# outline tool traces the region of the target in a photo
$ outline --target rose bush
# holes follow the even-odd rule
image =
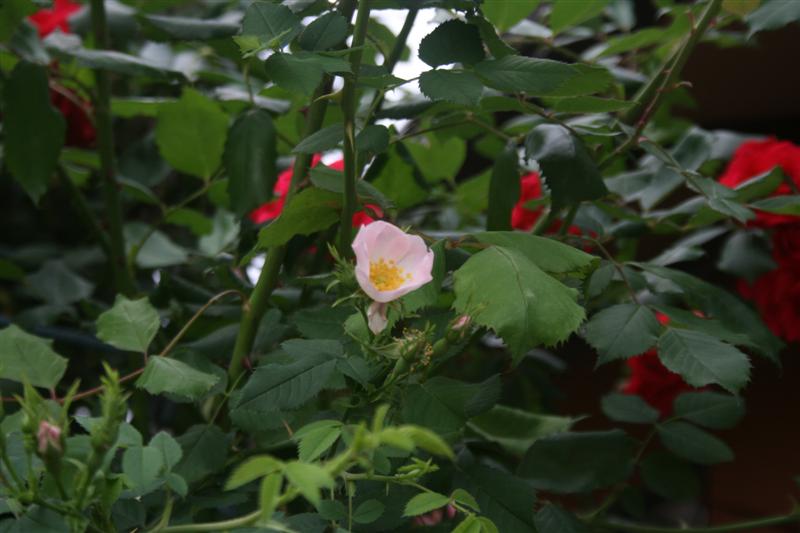
[[[800,294],[800,149],[791,142],[703,129],[676,111],[693,97],[682,71],[699,45],[742,46],[800,18],[784,1],[610,1],[391,0],[178,2],[7,0],[0,3],[0,215],[5,226],[0,247],[0,530],[13,532],[372,531],[535,532],[704,531],[709,513],[658,513],[680,500],[704,511],[712,507],[709,471],[736,458],[726,439],[744,416],[750,379],[800,338],[797,298]],[[713,531],[736,531],[797,522],[795,508],[774,517],[747,516]],[[603,390],[587,412],[565,408],[572,396]],[[574,377],[587,356],[599,367],[590,384]]]

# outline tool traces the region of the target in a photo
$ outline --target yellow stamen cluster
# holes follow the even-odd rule
[[[407,280],[411,279],[411,274],[406,274],[403,269],[396,265],[394,260],[387,261],[382,258],[377,261],[371,261],[369,274],[370,280],[375,287],[380,291],[389,291],[397,289]]]

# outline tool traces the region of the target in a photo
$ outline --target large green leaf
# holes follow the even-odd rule
[[[334,485],[334,481],[326,470],[320,466],[315,464],[293,461],[285,465],[284,472],[288,481],[298,489],[302,495],[314,505],[318,505],[320,500],[320,490],[324,488],[328,489],[332,489]]]
[[[26,17],[37,10],[31,0],[6,0],[0,4],[0,42],[6,42],[12,35]]]
[[[58,56],[74,59],[82,67],[104,70],[124,75],[161,80],[184,80],[183,74],[164,65],[148,59],[112,50],[89,49],[76,45],[69,36],[53,34],[44,42],[48,50]]]
[[[532,13],[535,8],[539,5],[540,0],[519,0],[515,1],[503,0],[486,0],[481,4],[481,9],[485,17],[501,32],[505,32]]]
[[[243,215],[271,198],[277,176],[276,165],[277,152],[276,143],[276,130],[270,114],[263,110],[252,110],[241,115],[230,128],[225,146],[224,160],[228,175],[228,193],[232,210],[238,215]]]
[[[158,120],[156,128],[156,141],[162,155],[172,167],[182,172],[208,180],[220,166],[225,145],[228,127],[228,117],[217,104],[193,89],[185,88],[179,101],[162,104],[158,110]]]
[[[541,169],[544,180],[551,192],[551,203],[554,209],[578,203],[582,201],[599,199],[608,193],[596,164],[582,141],[563,126],[552,124],[542,124],[532,129],[525,140],[526,156],[537,161]]]
[[[448,496],[433,492],[423,492],[413,497],[407,503],[404,511],[404,515],[409,517],[421,515],[442,507],[448,504],[450,500]]]
[[[419,79],[419,86],[422,93],[433,101],[445,101],[468,106],[477,106],[483,93],[483,84],[474,74],[467,72],[455,72],[447,70],[431,70],[422,73]]]
[[[183,457],[173,470],[181,476],[190,484],[222,469],[226,464],[231,437],[214,424],[194,425],[177,439],[183,451]]]
[[[123,295],[117,295],[114,306],[100,315],[96,322],[98,338],[119,349],[145,353],[160,327],[160,319],[158,313],[152,306],[147,298],[143,298],[136,300],[130,300]]]
[[[648,424],[656,422],[660,415],[659,411],[655,409],[638,396],[630,394],[611,393],[603,397],[601,403],[603,412],[611,419],[616,421],[641,424]]]
[[[470,24],[454,19],[442,23],[421,41],[419,47],[419,58],[433,67],[454,63],[474,64],[484,59],[485,55],[478,28]]]
[[[595,348],[600,355],[597,364],[602,364],[607,362],[640,354],[656,344],[661,328],[659,323],[654,314],[648,307],[636,304],[621,304],[605,308],[593,316],[586,325],[585,336],[587,342]]]
[[[559,506],[552,504],[547,504],[536,513],[534,520],[538,533],[584,533],[588,529],[573,515]]]
[[[164,466],[164,460],[162,452],[157,448],[150,446],[135,446],[127,449],[122,458],[122,470],[131,487],[136,488],[142,488],[154,482]]]
[[[456,474],[455,485],[464,489],[474,496],[481,510],[482,515],[492,520],[499,530],[505,533],[528,533],[535,531],[533,507],[536,500],[535,492],[530,483],[504,471],[481,464],[460,464]]]
[[[26,281],[30,288],[32,294],[51,305],[66,306],[89,298],[93,291],[93,285],[85,279],[69,269],[63,261],[57,260],[47,260],[39,270],[27,277]]]
[[[255,36],[263,43],[269,45],[286,45],[302,28],[300,21],[289,8],[283,5],[260,0],[250,4],[245,13],[242,23],[242,35],[250,35]]]
[[[51,342],[30,334],[13,324],[0,331],[0,377],[20,382],[28,382],[36,387],[51,388],[56,386],[62,377],[67,367],[67,359],[54,352],[51,347]]]
[[[326,386],[338,360],[342,355],[342,348],[338,342],[321,340],[305,340],[295,339],[281,344],[285,351],[293,356],[294,360],[287,364],[270,363],[259,366],[244,385],[238,399],[232,407],[233,418],[251,417],[266,412],[275,412],[285,409],[293,409],[299,407],[313,398]]]
[[[667,268],[650,265],[642,265],[646,272],[672,282],[687,304],[689,308],[699,310],[709,317],[717,320],[729,331],[745,335],[752,341],[749,345],[757,352],[778,363],[778,356],[784,344],[772,334],[755,311],[725,290],[684,272]],[[726,338],[714,332],[708,332],[722,339]],[[695,329],[699,329],[695,325],[687,323]],[[668,292],[675,292],[674,288]]]
[[[203,41],[232,37],[239,31],[239,25],[233,22],[219,19],[204,19],[176,16],[152,15],[144,15],[144,19],[153,26],[164,32],[173,39]]]
[[[495,231],[478,233],[474,235],[477,240],[506,248],[513,249],[525,255],[529,260],[548,273],[567,274],[584,274],[598,262],[598,258],[576,248],[553,239],[534,235],[527,233],[510,231],[504,232]]]
[[[744,403],[740,398],[712,391],[700,391],[696,392],[687,392],[680,395],[674,400],[674,416],[679,417],[699,425],[714,429],[728,429],[734,427],[744,415]]]
[[[301,51],[293,54],[279,52],[270,56],[265,63],[264,67],[267,74],[278,86],[288,91],[311,95],[319,84],[324,73],[336,73],[349,72],[349,63],[341,58]]]
[[[501,154],[496,158],[492,169],[489,186],[487,219],[486,226],[487,230],[511,230],[511,213],[520,196],[520,182],[519,157],[517,152],[516,143],[509,143]]]
[[[466,383],[438,376],[419,384],[409,387],[403,406],[403,416],[406,422],[426,427],[446,436],[460,430],[471,417],[478,415],[490,409],[499,398],[501,390],[501,384],[498,376],[493,376],[481,383]]]
[[[688,500],[697,497],[700,493],[702,486],[699,478],[693,470],[691,465],[667,452],[656,452],[647,456],[641,464],[641,477],[646,487],[662,497],[671,500]]]
[[[307,425],[298,430],[292,437],[298,444],[298,458],[304,462],[309,462],[313,461],[328,450],[336,441],[341,434],[342,428],[342,423],[337,420],[322,420]]]
[[[293,149],[293,153],[306,154],[313,154],[335,148],[344,140],[344,126],[341,122],[333,125],[323,128],[300,141]]]
[[[696,387],[717,384],[733,393],[737,393],[749,380],[750,363],[746,355],[734,347],[704,333],[696,331],[668,328],[658,341],[659,358],[668,369],[681,375],[687,383]]]
[[[298,39],[298,44],[304,49],[310,51],[323,51],[342,43],[345,39],[348,33],[348,21],[340,14],[336,12],[329,12],[317,18],[306,27],[300,35]]]
[[[259,246],[264,247],[283,245],[296,235],[309,235],[318,231],[328,228],[339,220],[341,205],[341,195],[310,186],[296,195],[285,205],[279,217],[259,232]],[[313,213],[313,217],[308,215]]]
[[[497,443],[511,454],[522,456],[536,440],[551,435],[569,430],[576,420],[570,418],[532,413],[518,409],[501,405],[497,405],[488,411],[471,419],[468,423],[468,427],[486,439]]]
[[[574,0],[556,0],[553,5],[550,15],[549,24],[554,33],[558,33],[567,28],[577,25],[601,14],[609,0],[576,1]]]
[[[539,95],[550,94],[571,78],[578,75],[579,71],[571,65],[551,60],[509,55],[500,59],[486,60],[479,63],[475,66],[475,70],[488,86],[507,92],[524,92],[531,95]]]
[[[800,3],[794,1],[778,0],[772,0],[770,1],[764,1],[762,6],[751,12],[745,17],[750,29],[750,36],[761,31],[776,29],[786,25],[800,20]]]
[[[705,431],[685,422],[675,421],[657,427],[659,436],[666,448],[677,455],[695,463],[710,465],[733,460],[734,455],[730,448],[722,441]]]
[[[137,381],[136,386],[144,389],[153,394],[171,393],[194,400],[199,399],[211,390],[219,380],[218,376],[199,371],[187,364],[172,358],[155,356],[149,359],[144,371]]]
[[[565,340],[578,327],[585,317],[585,311],[575,302],[577,291],[568,288],[547,274],[520,252],[516,250],[495,246],[474,254],[454,275],[456,298],[453,305],[458,312],[472,316],[475,322],[492,329],[503,338],[516,360],[520,359],[527,350],[539,345],[553,345]]]
[[[62,115],[51,106],[46,68],[23,61],[19,61],[3,85],[3,110],[4,160],[6,166],[28,195],[36,202],[47,189],[51,178],[55,170],[60,152],[65,139],[66,123]]]
[[[537,440],[528,451],[519,468],[520,475],[530,480],[536,488],[558,493],[571,493],[586,492],[613,485],[627,478],[633,466],[635,441],[620,430],[599,432],[576,432],[562,433]]]

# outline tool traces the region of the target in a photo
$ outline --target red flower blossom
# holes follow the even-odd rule
[[[285,197],[288,192],[292,178],[292,169],[289,168],[279,174],[273,192],[275,199],[265,203],[255,209],[249,214],[249,218],[256,224],[261,224],[277,218],[282,211],[285,201]],[[353,227],[359,227],[362,225],[367,225],[375,220],[369,213],[370,212],[379,218],[383,216],[383,212],[379,206],[371,204],[365,204],[365,210],[358,211],[353,215],[352,222]],[[327,166],[332,169],[342,171],[344,167],[344,160],[339,160]],[[319,155],[315,155],[312,160],[312,167],[317,165],[321,159]]]
[[[686,383],[681,376],[667,369],[661,362],[655,349],[651,349],[643,354],[630,358],[626,362],[631,375],[621,388],[621,393],[638,395],[661,413],[662,417],[666,417],[671,414],[674,400],[681,393],[695,389]],[[669,318],[658,312],[657,317],[662,324],[666,324]]]
[[[52,105],[60,111],[65,118],[67,126],[65,145],[86,148],[92,146],[96,137],[96,131],[91,116],[91,105],[88,101],[84,100],[67,88],[61,87],[55,89],[51,88],[50,93]]]
[[[40,38],[43,38],[57,29],[60,29],[66,33],[70,32],[68,17],[81,8],[81,5],[70,0],[55,0],[54,4],[52,9],[41,9],[30,16],[29,20],[37,27]]]
[[[535,225],[542,213],[543,208],[539,207],[532,209],[527,208],[526,204],[532,200],[540,199],[542,195],[542,189],[540,177],[537,172],[532,172],[521,177],[520,185],[521,187],[519,200],[512,210],[511,217],[511,224],[512,228],[523,231],[530,231]],[[561,225],[561,221],[556,220],[548,230],[549,232],[557,232]],[[576,226],[570,226],[569,233],[573,235],[579,235],[583,232]]]
[[[777,166],[796,184],[800,187],[800,147],[790,142],[771,138],[763,141],[750,141],[742,143],[737,149],[726,170],[719,179],[720,183],[732,188],[758,175],[766,172]],[[749,224],[764,227],[768,227],[797,222],[799,218],[789,215],[782,215],[764,212],[757,212],[757,218]],[[784,195],[793,193],[792,189],[788,183],[781,183],[772,195]]]

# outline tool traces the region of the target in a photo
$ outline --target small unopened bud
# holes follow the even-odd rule
[[[458,317],[450,324],[449,330],[446,335],[448,343],[456,343],[460,342],[466,338],[470,331],[470,327],[472,324],[472,316],[464,314]]]
[[[459,331],[467,327],[471,324],[472,320],[469,315],[462,315],[455,320],[450,328],[456,331]]]
[[[387,310],[388,306],[386,303],[374,302],[367,308],[367,316],[369,329],[376,335],[380,334],[388,325]]]
[[[62,431],[59,426],[52,424],[45,420],[42,420],[39,425],[37,434],[38,446],[38,453],[41,455],[45,455],[50,449],[60,454],[62,451],[61,437]]]

